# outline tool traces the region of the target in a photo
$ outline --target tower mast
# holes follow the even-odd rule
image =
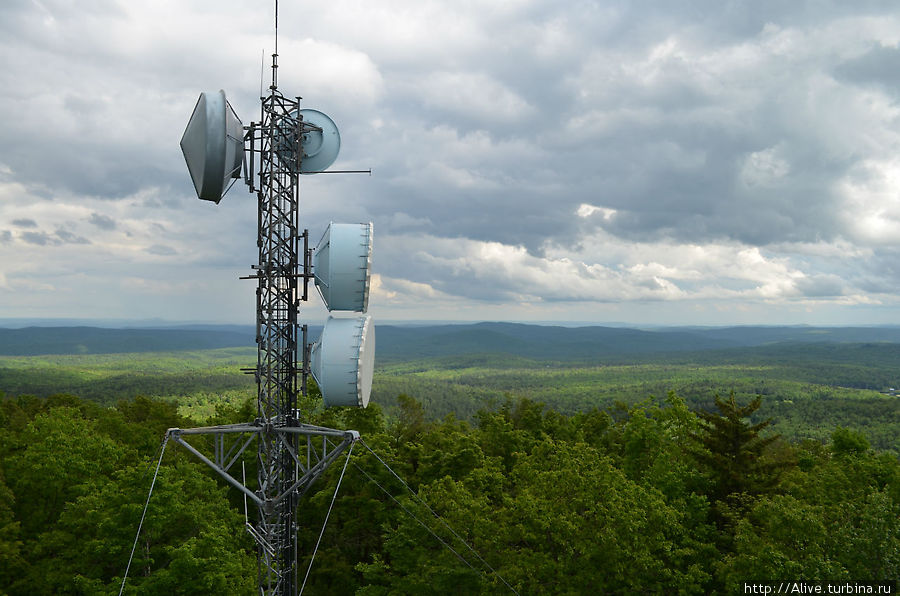
[[[199,198],[218,203],[243,170],[245,181],[257,198],[257,237],[258,261],[248,279],[256,279],[256,366],[243,371],[254,375],[257,383],[257,417],[253,422],[188,429],[169,428],[168,437],[186,448],[254,503],[257,515],[246,524],[257,545],[259,593],[264,596],[295,595],[298,591],[298,559],[296,511],[304,494],[332,462],[361,438],[356,431],[325,428],[306,423],[307,414],[298,410],[298,394],[305,394],[309,373],[316,377],[326,405],[365,407],[368,403],[374,363],[374,332],[370,317],[328,319],[317,343],[307,345],[307,326],[298,324],[300,303],[308,298],[308,282],[314,278],[328,309],[365,313],[367,309],[371,255],[371,224],[331,224],[315,251],[309,249],[309,234],[299,226],[299,175],[323,172],[336,159],[341,141],[335,124],[321,112],[300,109],[300,97],[287,98],[278,90],[277,5],[276,1],[276,50],[272,57],[272,81],[267,95],[262,97],[260,120],[244,128],[222,92],[202,93],[180,143]],[[257,476],[253,483],[233,472],[254,440],[257,448]],[[211,459],[187,441],[191,435],[213,435],[214,452]]]
[[[272,56],[272,82],[268,97],[262,99],[260,133],[258,207],[258,263],[255,267],[258,284],[256,291],[257,393],[257,416],[263,426],[258,447],[258,484],[264,503],[259,509],[256,529],[258,536],[259,584],[273,594],[296,594],[297,529],[295,523],[296,496],[292,489],[297,480],[298,469],[291,454],[297,453],[296,435],[274,432],[275,428],[297,426],[298,363],[302,371],[302,356],[298,358],[298,315],[300,304],[298,284],[302,262],[298,253],[299,229],[299,193],[298,174],[283,164],[300,164],[299,135],[290,135],[295,140],[278,147],[279,131],[297,130],[301,124],[291,115],[300,113],[298,101],[284,98],[277,89],[277,53]]]

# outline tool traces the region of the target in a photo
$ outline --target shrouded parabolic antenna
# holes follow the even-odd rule
[[[316,285],[328,310],[363,312],[367,310],[370,283],[373,227],[371,222],[359,224],[336,224],[332,222],[327,228],[314,253],[312,262]]]
[[[320,111],[312,109],[300,109],[290,114],[296,122],[302,117],[299,134],[300,156],[299,174],[310,174],[324,171],[333,164],[339,154],[340,146],[340,134],[336,125],[330,117]],[[291,152],[288,144],[296,141],[296,131],[287,131],[283,129],[279,143],[281,147],[278,154],[283,163],[290,161]],[[293,172],[297,172],[297,167],[295,163],[284,164]]]
[[[180,144],[199,199],[219,203],[231,179],[240,177],[243,160],[243,125],[226,99],[224,91],[212,93],[201,93],[181,140]]]
[[[374,368],[375,332],[370,316],[350,318],[339,318],[329,317],[325,324],[319,340],[312,345],[310,351],[310,364],[311,372],[319,387],[326,407],[347,406],[364,408],[368,405],[371,391]]]

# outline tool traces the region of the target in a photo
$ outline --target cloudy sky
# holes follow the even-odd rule
[[[301,179],[302,223],[317,238],[328,222],[374,221],[375,242],[372,314],[378,319],[586,321],[641,324],[900,323],[900,6],[894,1],[636,0],[335,0],[317,3],[281,0],[279,24],[280,90],[331,116],[341,129],[343,148],[334,169],[373,169],[373,175],[312,175]],[[245,124],[258,118],[261,61],[273,51],[273,3],[260,0],[4,0],[0,9],[0,317],[112,318],[251,323],[254,316],[254,283],[238,280],[255,261],[256,198],[237,185],[218,206],[197,200],[178,144],[199,92],[223,89]],[[304,313],[313,320],[324,313],[316,297]]]

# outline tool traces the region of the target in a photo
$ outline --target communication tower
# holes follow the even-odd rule
[[[325,172],[335,160],[340,148],[340,134],[333,120],[320,111],[300,108],[300,97],[288,98],[279,91],[277,83],[278,55],[277,48],[272,56],[272,82],[261,102],[260,120],[244,126],[222,91],[201,93],[180,143],[198,198],[218,204],[237,179],[242,178],[257,199],[257,234],[258,262],[246,278],[256,280],[256,342],[258,346],[257,366],[244,371],[254,375],[257,382],[257,418],[247,423],[188,429],[170,429],[167,435],[213,469],[255,505],[256,515],[246,524],[257,545],[259,593],[267,596],[298,593],[296,509],[305,493],[331,463],[360,439],[357,431],[326,428],[303,422],[307,415],[298,408],[298,395],[306,395],[308,374],[315,378],[326,406],[368,406],[374,365],[374,326],[367,312],[372,252],[372,223],[328,225],[315,249],[310,247],[308,230],[300,228],[299,214],[299,176]],[[330,313],[318,340],[308,344],[308,327],[299,323],[300,304],[307,300],[312,280]],[[255,442],[257,477],[248,482],[243,465],[237,465]],[[187,440],[194,435],[212,435],[214,447],[211,459]]]

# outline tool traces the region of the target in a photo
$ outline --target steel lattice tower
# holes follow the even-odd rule
[[[294,595],[298,593],[296,508],[311,485],[336,458],[360,438],[356,431],[331,429],[303,423],[298,408],[298,394],[305,394],[309,367],[306,327],[298,324],[300,303],[307,298],[308,280],[312,278],[307,230],[299,230],[299,179],[304,134],[322,129],[303,121],[299,107],[300,98],[288,99],[277,90],[277,53],[273,54],[272,81],[268,96],[261,98],[261,120],[244,129],[245,178],[258,203],[258,261],[248,279],[256,279],[256,341],[258,348],[256,367],[244,371],[255,375],[257,383],[257,418],[249,423],[187,429],[169,429],[168,436],[203,461],[256,505],[256,518],[246,526],[257,545],[259,594],[266,596]],[[248,485],[246,477],[236,478],[232,471],[254,440],[257,444],[257,476],[255,485]],[[214,457],[208,458],[185,438],[194,435],[213,435]]]
[[[299,111],[298,102],[284,98],[273,85],[270,94],[262,103],[262,118],[259,126],[261,145],[259,153],[258,226],[257,305],[256,338],[258,353],[256,374],[258,415],[265,427],[291,427],[297,425],[298,361],[298,331],[297,318],[301,297],[298,293],[299,263],[298,247],[299,231],[299,195],[298,174],[284,164],[299,164],[299,135],[293,134],[302,125],[290,115]],[[258,485],[267,504],[282,494],[287,494],[271,508],[264,506],[259,509],[257,532],[264,539],[259,546],[260,585],[280,585],[281,589],[274,593],[296,594],[296,529],[294,521],[296,498],[291,489],[297,480],[297,467],[289,452],[296,452],[296,436],[263,431],[258,448]],[[272,553],[262,546],[266,543],[272,547]]]

